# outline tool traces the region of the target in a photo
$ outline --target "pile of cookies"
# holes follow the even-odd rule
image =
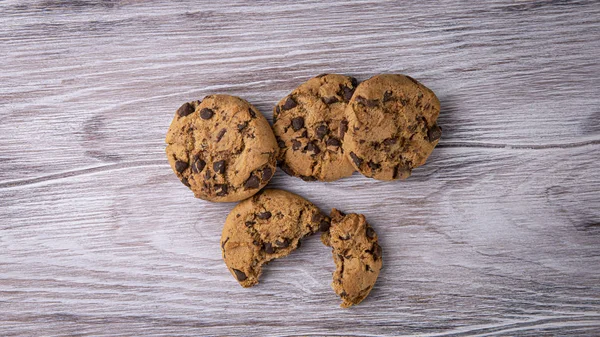
[[[413,169],[424,164],[441,136],[441,129],[436,123],[440,108],[439,100],[431,90],[409,76],[385,74],[375,76],[359,84],[353,77],[333,74],[323,74],[309,80],[295,89],[275,106],[273,128],[255,107],[243,99],[227,95],[209,95],[202,100],[185,103],[177,110],[166,137],[166,152],[170,165],[182,183],[192,190],[196,197],[213,202],[242,201],[227,215],[221,240],[223,258],[231,273],[244,288],[257,284],[263,265],[271,260],[286,256],[300,246],[300,239],[320,231],[322,243],[332,248],[336,269],[334,273],[332,287],[343,300],[342,308],[360,303],[369,293],[375,283],[382,265],[382,252],[374,230],[361,214],[346,214],[333,208],[328,217],[314,205],[300,196],[281,190],[263,189],[274,175],[277,165],[289,175],[308,181],[332,181],[352,175],[354,171],[378,180],[406,179]]]

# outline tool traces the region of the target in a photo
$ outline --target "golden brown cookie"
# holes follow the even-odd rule
[[[197,197],[206,200],[220,202],[228,202],[242,200],[255,194],[268,183],[276,169],[277,144],[269,124],[262,114],[253,106],[241,98],[227,95],[210,95],[199,101],[184,103],[177,111],[168,131],[166,139],[167,144],[166,153],[171,167],[183,184],[189,187]]]
[[[346,110],[348,121],[348,131],[345,135],[343,146],[345,152],[351,160],[357,170],[366,176],[381,180],[405,179],[410,175],[413,168],[423,165],[437,143],[441,135],[441,129],[436,123],[440,110],[439,100],[431,90],[409,76],[386,74],[375,76],[365,81],[358,86]]]
[[[329,218],[321,213],[317,207],[303,198],[287,191],[272,189],[267,189],[240,203],[231,211],[226,219],[221,238],[222,256],[231,273],[243,287],[251,287],[257,283],[262,270],[262,265],[274,259],[286,256],[299,247],[301,239],[320,230],[325,231],[329,228]]]
[[[324,181],[331,181],[352,175],[354,168],[343,153],[342,143],[343,131],[340,127],[340,123],[345,120],[345,109],[357,85],[356,78],[335,74],[323,74],[309,80],[299,86],[277,104],[274,110],[274,130],[280,149],[278,160],[283,170],[290,175],[302,178],[307,181],[319,180]]]
[[[333,275],[332,289],[343,299],[341,306],[345,308],[360,303],[369,294],[377,279],[382,266],[382,250],[378,243],[377,235],[373,229],[366,221],[364,216],[360,214],[350,214],[346,215],[334,208],[331,212],[331,225],[329,231],[322,234],[321,239],[324,244],[331,247],[336,269]]]

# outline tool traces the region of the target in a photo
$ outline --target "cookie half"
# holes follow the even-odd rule
[[[307,181],[317,180],[326,181],[331,181],[352,175],[354,168],[345,155],[342,146],[342,141],[347,124],[345,117],[345,109],[357,85],[356,79],[352,77],[334,74],[323,74],[309,80],[298,87],[278,103],[274,109],[274,130],[280,149],[278,160],[283,170],[290,175],[302,178]]]
[[[171,167],[183,184],[189,187],[197,198],[218,202],[228,202],[242,200],[255,194],[268,183],[276,169],[277,144],[271,128],[264,116],[248,102],[238,97],[226,95],[210,95],[199,101],[186,102],[177,110],[166,137],[166,153]]]
[[[345,214],[334,208],[331,212],[331,225],[329,231],[322,234],[321,239],[324,244],[331,247],[336,269],[333,275],[332,289],[343,299],[341,306],[345,308],[358,304],[367,297],[376,282],[382,266],[382,250],[378,243],[377,235],[373,229],[366,221],[365,217],[360,214]]]
[[[299,247],[301,239],[320,230],[326,231],[329,226],[329,218],[321,213],[319,209],[310,202],[295,194],[281,190],[267,189],[252,197],[239,203],[228,215],[223,229],[221,240],[222,256],[231,273],[243,287],[250,287],[257,284],[264,264],[274,259],[286,256]]]
[[[436,123],[440,110],[440,102],[432,91],[411,77],[400,75],[385,74],[375,76],[361,83],[357,88],[346,110],[348,121],[348,131],[345,135],[343,148],[356,169],[365,176],[381,180],[406,179],[411,173],[413,168],[423,165],[441,136],[441,129]]]

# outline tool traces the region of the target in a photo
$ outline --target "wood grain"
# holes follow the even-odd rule
[[[291,336],[306,335],[538,336],[543,335],[600,336],[600,62],[600,4],[596,1],[456,1],[430,2],[368,1],[253,1],[211,2],[46,0],[28,1],[0,1],[0,254],[0,336],[92,335],[96,336],[225,335]],[[251,101],[270,119],[272,105],[301,82],[324,71],[348,74],[363,80],[377,73],[407,73],[436,91],[442,103],[440,122],[445,134],[430,159],[405,182],[377,182],[358,175],[332,183],[306,183],[278,172],[270,186],[301,194],[326,211],[332,207],[363,213],[381,236],[385,264],[376,287],[364,303],[347,311],[338,307],[340,301],[329,287],[334,266],[329,251],[315,236],[306,240],[301,249],[287,258],[269,263],[258,287],[243,290],[231,277],[220,257],[219,241],[221,226],[233,204],[214,204],[195,199],[171,172],[164,155],[164,136],[175,109],[183,102],[216,92],[238,95]]]

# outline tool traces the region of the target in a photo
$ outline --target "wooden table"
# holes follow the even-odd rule
[[[172,335],[362,335],[482,336],[501,335],[600,335],[600,5],[599,1],[510,1],[378,2],[240,1],[220,4],[166,1],[4,0],[0,4],[0,336],[94,335],[145,336]],[[443,138],[425,166],[418,168],[407,181],[381,182],[358,176],[331,183],[307,183],[278,171],[270,186],[301,194],[326,211],[333,207],[364,214],[380,234],[385,266],[371,295],[359,306],[343,310],[330,287],[333,264],[330,250],[315,236],[306,240],[300,250],[268,265],[258,287],[242,289],[222,263],[219,242],[222,225],[233,204],[215,204],[196,199],[177,179],[166,162],[164,137],[175,109],[182,103],[216,92],[243,96],[271,119],[274,104],[299,84],[318,73],[345,73],[363,80],[377,73],[407,73],[434,90],[442,102]]]

